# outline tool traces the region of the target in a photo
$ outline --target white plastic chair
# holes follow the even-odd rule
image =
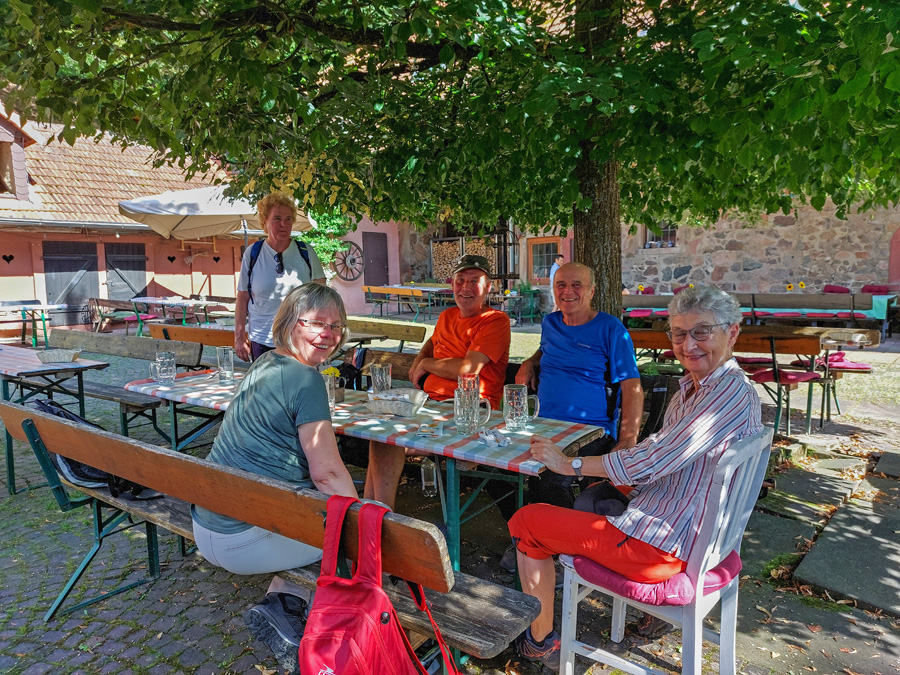
[[[613,596],[611,639],[617,643],[623,639],[627,605],[630,605],[682,628],[682,675],[700,675],[703,637],[719,644],[719,674],[734,675],[738,588],[740,565],[739,553],[742,536],[758,495],[766,471],[774,429],[767,427],[761,432],[733,443],[717,463],[708,501],[701,520],[701,528],[684,572],[661,584],[642,584],[631,581],[585,558],[563,555],[559,557],[564,567],[561,643],[561,674],[574,675],[575,653],[635,675],[643,675],[661,672],[576,640],[577,605],[594,590]],[[721,601],[720,635],[703,626],[703,618]],[[654,593],[653,603],[637,600],[649,593]]]

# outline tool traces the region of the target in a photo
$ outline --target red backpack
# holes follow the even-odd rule
[[[416,656],[399,621],[394,608],[382,587],[381,528],[386,508],[376,504],[364,503],[359,512],[359,556],[352,578],[337,576],[337,565],[342,525],[348,508],[360,500],[336,495],[329,497],[324,539],[324,552],[317,589],[299,649],[299,671],[305,675],[427,675],[427,671]],[[420,585],[407,582],[418,608],[426,612],[433,627],[449,673],[459,675],[439,631],[432,617]]]

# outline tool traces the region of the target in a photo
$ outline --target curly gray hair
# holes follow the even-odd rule
[[[668,306],[669,316],[676,316],[692,312],[708,312],[714,315],[716,323],[731,325],[740,324],[743,319],[739,303],[734,297],[726,292],[716,288],[705,286],[699,286],[692,288],[687,288],[674,295]]]

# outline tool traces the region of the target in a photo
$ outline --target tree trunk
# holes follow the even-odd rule
[[[587,211],[574,210],[574,238],[575,260],[589,266],[595,275],[596,291],[592,304],[594,308],[617,317],[621,315],[621,233],[619,201],[618,163],[610,157],[601,163],[592,158],[593,142],[586,140],[581,143],[582,158],[576,172],[581,195],[590,199],[591,205]],[[622,0],[579,0],[576,11],[575,33],[589,54],[594,54],[593,45],[606,43],[615,37],[622,20]],[[609,119],[598,118],[594,126],[601,127],[609,125]]]

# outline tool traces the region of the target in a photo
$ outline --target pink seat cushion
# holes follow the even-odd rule
[[[156,315],[142,314],[139,319],[143,321],[154,319],[158,318]],[[123,321],[137,321],[139,316],[134,315],[130,315],[132,316],[124,317]]]
[[[822,312],[809,312],[805,315],[810,318],[832,318],[836,316],[836,313]]]
[[[773,360],[769,357],[755,357],[735,356],[734,358],[738,364],[766,364],[771,365]]]
[[[772,314],[773,313],[769,312],[756,310],[754,312],[755,316],[768,316]]]
[[[691,602],[695,595],[695,590],[686,573],[682,572],[665,581],[655,584],[647,584],[633,581],[594,562],[581,556],[574,556],[573,560],[575,569],[582,578],[592,584],[609,590],[623,597],[647,604],[659,606],[682,606]],[[719,565],[707,572],[704,578],[704,595],[714,592],[724,587],[738,576],[742,566],[738,552],[732,551]]]
[[[673,350],[665,350],[660,356],[661,358],[666,359],[674,359],[676,358],[675,354]]]
[[[837,315],[838,318],[867,318],[865,314],[858,312],[838,312]]]
[[[775,317],[786,318],[790,317],[793,318],[802,316],[801,312],[775,312],[774,315]]]
[[[889,287],[885,285],[864,285],[861,290],[861,293],[870,294],[888,294],[891,292]]]
[[[742,316],[746,317],[750,317],[754,314],[750,311],[744,311],[746,312],[742,312]]]
[[[658,311],[654,311],[654,316],[664,317],[668,317],[670,313],[666,310],[656,310]]]
[[[645,287],[645,289],[641,292],[640,293],[644,295],[651,295],[655,294],[655,289],[652,287]]]
[[[681,291],[685,289],[689,288],[689,285],[684,285],[673,289],[673,294],[677,294]]]
[[[808,382],[821,379],[821,375],[817,373],[805,371],[796,371],[779,369],[779,378],[777,383],[782,385]],[[750,375],[750,379],[757,383],[770,383],[775,382],[775,371],[770,369],[754,373]]]
[[[651,309],[636,309],[634,310],[630,310],[627,314],[628,317],[633,318],[644,318],[648,317],[653,313]]]
[[[823,290],[824,293],[829,294],[850,294],[850,289],[846,287],[828,284],[826,284]]]

